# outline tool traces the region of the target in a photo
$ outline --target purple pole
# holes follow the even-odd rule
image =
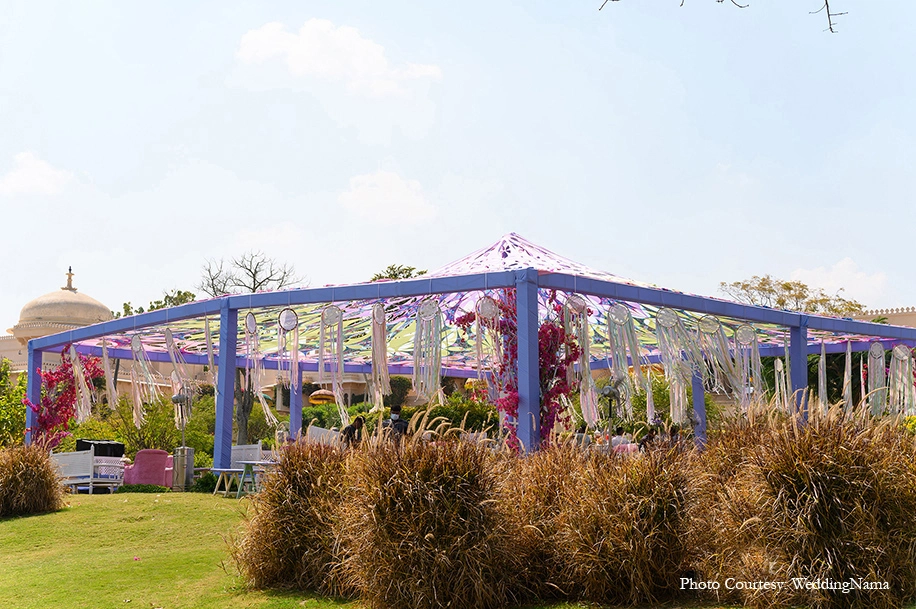
[[[516,272],[516,290],[518,358],[518,437],[527,453],[538,449],[540,442],[540,394],[538,356],[538,295],[537,272],[533,269],[527,269]]]
[[[41,397],[41,378],[38,371],[41,371],[43,355],[42,351],[33,349],[30,342],[29,346],[27,373],[28,377],[26,398],[33,404],[39,404]],[[32,433],[28,430],[34,428],[37,424],[37,415],[30,407],[26,406],[26,428],[25,443],[30,445],[32,438]]]
[[[289,429],[290,437],[297,438],[301,430],[302,422],[303,399],[302,390],[302,368],[300,367],[298,373],[298,379],[291,379],[290,404],[290,414]],[[297,388],[297,391],[293,391],[293,387]],[[298,356],[298,352],[294,356]]]
[[[801,325],[790,327],[790,342],[789,353],[792,390],[796,405],[796,412],[800,413],[803,420],[807,421],[807,381],[808,377],[807,364],[807,316],[802,316]]]
[[[236,369],[238,321],[238,310],[230,308],[228,299],[223,301],[220,313],[220,328],[216,407],[216,415],[214,439],[214,468],[229,469],[231,462],[231,454],[233,423],[235,379]]]
[[[692,397],[695,422],[694,435],[696,446],[701,449],[705,447],[707,440],[707,419],[705,405],[705,393],[702,374],[697,370],[695,370],[692,379]]]

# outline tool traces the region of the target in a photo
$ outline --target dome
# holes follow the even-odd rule
[[[29,339],[65,330],[110,320],[112,316],[110,309],[100,302],[84,294],[80,294],[72,285],[72,272],[68,272],[67,285],[59,290],[41,296],[27,303],[21,310],[19,322],[10,330],[23,343]]]

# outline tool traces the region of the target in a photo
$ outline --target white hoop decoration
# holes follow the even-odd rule
[[[477,302],[477,314],[486,321],[493,321],[498,317],[499,311],[498,305],[494,299],[490,297],[484,296]]]
[[[137,353],[142,352],[142,344],[139,335],[133,335],[131,339],[131,347],[132,351],[136,354]]]
[[[699,319],[698,327],[701,332],[708,335],[714,335],[718,333],[722,323],[715,317],[710,315],[706,315]]]
[[[418,310],[418,315],[421,320],[428,321],[433,320],[438,314],[440,312],[438,302],[433,299],[427,299],[420,304]]]
[[[372,307],[372,317],[375,324],[382,326],[386,325],[386,313],[384,305],[381,303],[375,303]]]
[[[893,356],[898,360],[903,361],[907,360],[910,356],[911,352],[909,347],[902,344],[897,344],[893,349]]]
[[[253,313],[249,312],[246,316],[245,321],[245,328],[248,333],[252,335],[257,334],[257,321]]]
[[[587,302],[581,297],[577,295],[572,295],[566,300],[566,305],[573,313],[578,314],[584,314],[587,310]]]
[[[164,334],[167,348],[170,350],[174,349],[175,346],[172,332],[170,328],[166,328]]]
[[[657,311],[656,318],[657,324],[665,328],[671,329],[678,325],[679,321],[679,317],[675,311],[669,308],[662,308]]]
[[[321,318],[322,324],[328,327],[337,325],[341,318],[341,309],[335,305],[327,305],[322,311]]]
[[[737,343],[743,346],[750,346],[755,342],[756,336],[756,332],[753,327],[747,324],[743,324],[738,327],[735,332],[735,339]]]
[[[622,326],[627,324],[632,317],[628,307],[620,303],[615,303],[609,310],[609,316],[614,323]]]
[[[291,308],[285,308],[278,314],[278,324],[283,331],[289,332],[295,329],[298,325],[298,314]]]
[[[871,357],[883,359],[884,355],[884,349],[882,344],[878,342],[872,342],[869,348],[869,353]]]

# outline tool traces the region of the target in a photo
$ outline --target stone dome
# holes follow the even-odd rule
[[[105,305],[87,295],[78,293],[72,284],[73,272],[68,272],[67,285],[59,290],[43,295],[27,303],[21,310],[19,322],[10,330],[23,345],[30,339],[74,328],[110,320],[112,316],[110,309]]]

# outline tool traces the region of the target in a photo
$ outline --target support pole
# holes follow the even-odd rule
[[[692,396],[694,416],[696,423],[694,427],[694,436],[696,446],[701,449],[705,447],[707,440],[707,418],[705,406],[705,393],[703,379],[702,375],[699,370],[695,370],[692,379]]]
[[[302,426],[303,403],[302,384],[302,368],[298,369],[298,378],[291,378],[290,402],[289,406],[290,412],[289,432],[291,438],[298,439]],[[293,391],[293,387],[297,387],[298,391]],[[294,357],[299,355],[295,352]]]
[[[222,302],[220,314],[220,328],[215,430],[214,437],[214,467],[228,470],[231,463],[231,456],[233,421],[238,327],[238,310],[230,308],[228,298]]]
[[[807,421],[807,381],[808,377],[807,362],[807,316],[802,316],[801,322],[799,326],[790,327],[790,346],[789,350],[792,391],[796,409],[796,413],[801,414],[802,420]]]
[[[526,452],[536,451],[540,444],[540,389],[538,359],[539,355],[538,344],[538,287],[536,270],[530,268],[516,272],[516,302],[518,354],[518,437]]]
[[[42,351],[33,349],[30,341],[28,350],[27,381],[27,392],[26,397],[33,405],[39,405],[41,398],[41,378],[39,374],[42,367],[42,363],[43,355]],[[26,406],[26,425],[25,444],[30,444],[33,438],[32,430],[37,424],[37,415],[30,407]]]

